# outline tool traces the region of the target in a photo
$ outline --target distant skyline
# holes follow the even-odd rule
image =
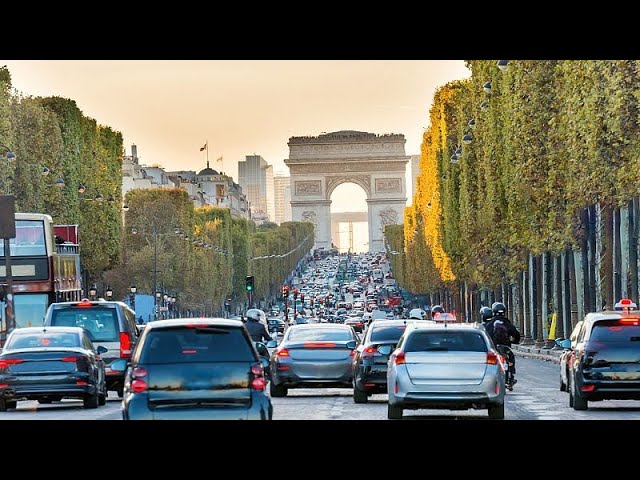
[[[13,87],[23,94],[38,96],[60,96],[73,99],[84,113],[122,133],[127,154],[135,142],[142,164],[158,164],[169,170],[188,169],[200,171],[206,164],[206,152],[199,149],[208,141],[210,166],[231,175],[238,181],[237,163],[247,155],[258,154],[274,167],[274,174],[289,174],[283,162],[288,156],[287,140],[292,136],[312,135],[341,130],[357,130],[375,133],[400,133],[405,135],[407,155],[419,153],[423,130],[427,127],[430,104],[436,88],[450,81],[468,77],[470,73],[461,60],[383,61],[243,61],[50,61],[0,61],[11,71]],[[346,195],[333,198],[335,210],[354,210]],[[410,163],[407,167],[407,185],[410,194]],[[222,156],[223,163],[215,161]]]

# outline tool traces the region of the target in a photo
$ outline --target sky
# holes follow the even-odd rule
[[[288,157],[287,139],[292,136],[316,135],[339,130],[355,130],[376,133],[400,133],[406,135],[406,155],[419,154],[423,131],[428,125],[428,111],[436,88],[452,80],[469,77],[470,73],[462,60],[374,61],[267,60],[143,61],[74,60],[68,61],[0,60],[0,65],[8,65],[14,88],[25,94],[39,96],[60,96],[74,99],[83,113],[122,133],[127,155],[132,143],[136,143],[141,164],[158,164],[168,170],[199,170],[205,166],[207,152],[199,150],[208,140],[210,167],[232,175],[237,182],[237,162],[250,154],[261,154],[274,168],[274,172],[289,175],[283,160]],[[332,210],[349,211],[366,209],[363,192],[356,192],[359,187],[351,186],[333,194]],[[407,180],[411,178],[408,163]]]

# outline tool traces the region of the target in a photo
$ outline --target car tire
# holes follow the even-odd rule
[[[0,399],[0,412],[6,412],[8,408],[8,402],[4,399]]]
[[[364,404],[368,402],[368,394],[365,392],[359,389],[354,385],[353,392],[353,397],[354,403],[359,404]]]
[[[103,388],[102,392],[98,395],[98,404],[99,406],[103,406],[106,405],[107,397],[108,393],[105,385]]]
[[[124,386],[121,386],[116,389],[116,390],[118,397],[123,398],[124,396]]]
[[[388,419],[391,420],[397,420],[402,419],[403,415],[403,408],[399,406],[395,405],[388,404]]]
[[[588,409],[588,401],[582,397],[580,393],[577,389],[575,382],[573,382],[572,385],[573,386],[572,390],[573,404],[572,406],[574,410],[579,411],[583,411]]]
[[[287,388],[281,385],[276,385],[272,382],[270,382],[270,396],[274,398],[283,397],[287,396],[288,390]]]
[[[490,419],[502,420],[505,416],[504,409],[504,403],[500,404],[494,404],[489,406],[488,411],[488,415]]]
[[[560,379],[560,391],[563,392],[567,391],[567,386],[563,381],[561,376]]]
[[[86,409],[93,409],[98,407],[99,405],[99,395],[97,392],[96,394],[88,395],[84,397],[83,402],[83,407]]]

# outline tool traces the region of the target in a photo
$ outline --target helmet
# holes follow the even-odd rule
[[[418,308],[415,308],[410,311],[409,318],[412,319],[422,320],[426,317],[426,312],[422,309]]]
[[[506,307],[503,303],[497,302],[496,302],[492,304],[492,310],[493,316],[502,315],[506,314]]]
[[[434,317],[438,314],[443,313],[445,312],[444,308],[440,305],[436,305],[431,308],[431,313],[432,317]]]
[[[251,309],[247,310],[246,315],[247,319],[251,319],[262,323],[266,325],[266,316],[264,312],[262,310],[258,309]]]
[[[483,322],[485,322],[490,319],[493,315],[493,312],[491,308],[486,306],[483,306],[480,310],[480,317]]]

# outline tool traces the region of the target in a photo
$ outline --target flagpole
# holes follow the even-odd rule
[[[205,143],[206,149],[206,155],[207,163],[207,167],[209,167],[208,149],[208,140],[206,140],[206,145]]]

